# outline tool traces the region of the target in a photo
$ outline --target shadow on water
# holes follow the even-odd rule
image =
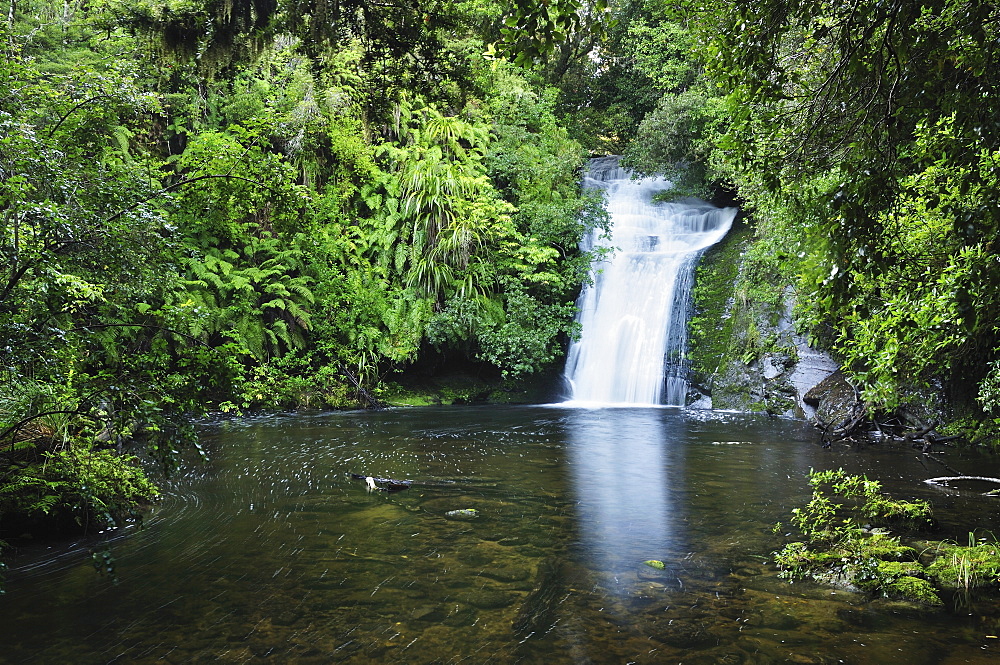
[[[769,528],[809,496],[804,474],[811,468],[844,468],[881,479],[892,493],[935,499],[947,537],[960,538],[969,527],[996,528],[996,505],[986,498],[942,494],[920,482],[933,474],[912,450],[885,446],[826,452],[817,445],[815,432],[800,423],[741,415],[649,408],[570,409],[556,406],[420,409],[257,420],[209,437],[211,463],[172,485],[145,528],[113,543],[119,582],[96,575],[86,556],[24,559],[11,572],[7,596],[0,600],[0,663],[652,663],[856,663],[921,665],[996,662],[1000,612],[994,600],[980,597],[961,611],[933,611],[778,579],[767,555],[784,541]],[[396,493],[370,492],[350,472],[414,480],[411,489]],[[949,463],[987,470],[996,460],[953,458]],[[662,571],[642,563],[652,558],[663,562]]]

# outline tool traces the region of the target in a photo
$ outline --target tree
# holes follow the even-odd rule
[[[927,385],[933,377],[982,377],[997,353],[997,333],[985,321],[997,316],[999,274],[995,266],[993,240],[1000,225],[994,165],[1000,141],[997,123],[1000,90],[994,75],[999,13],[990,3],[943,0],[917,5],[905,2],[795,3],[776,1],[735,5],[686,3],[672,16],[694,29],[708,80],[726,92],[724,111],[727,122],[710,157],[720,174],[732,179],[758,215],[783,238],[791,238],[801,258],[800,304],[805,323],[834,327],[834,345],[874,406],[892,407],[904,399],[907,386]]]
[[[42,77],[33,71],[15,43],[0,63],[0,286],[0,492],[0,514],[7,528],[11,513],[95,525],[110,523],[130,514],[136,503],[157,493],[130,456],[120,456],[119,442],[143,429],[152,434],[148,448],[162,452],[164,460],[191,428],[173,417],[189,403],[179,404],[168,377],[160,374],[150,381],[144,359],[149,339],[164,331],[148,324],[139,306],[171,281],[163,263],[165,218],[155,199],[161,185],[140,164],[144,156],[135,137],[141,129],[136,119],[156,108],[156,100],[134,87],[128,68],[96,70],[84,67],[65,76]]]

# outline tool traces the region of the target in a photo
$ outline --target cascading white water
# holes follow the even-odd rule
[[[609,404],[684,405],[688,385],[684,360],[687,338],[687,318],[694,268],[701,253],[727,233],[737,212],[735,208],[718,208],[696,199],[667,203],[652,203],[653,195],[670,187],[670,183],[662,178],[630,179],[630,174],[619,166],[617,157],[592,159],[584,186],[606,188],[611,227],[610,238],[596,230],[585,243],[585,250],[603,246],[611,249],[611,255],[593,266],[593,283],[585,287],[578,302],[581,337],[570,345],[566,368],[572,402]]]

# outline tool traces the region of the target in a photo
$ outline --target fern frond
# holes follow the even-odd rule
[[[305,278],[297,278],[296,280],[287,284],[287,290],[293,293],[303,300],[309,303],[313,303],[315,301],[315,297],[311,290],[305,285],[307,284],[297,281],[300,279],[307,279]]]
[[[275,298],[265,302],[263,302],[260,306],[262,313],[269,309],[278,309],[283,311],[286,310],[286,301],[280,298]]]

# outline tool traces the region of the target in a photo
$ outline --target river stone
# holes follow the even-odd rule
[[[741,665],[747,661],[748,663],[746,654],[732,647],[727,646],[703,651],[692,654],[686,654],[682,663],[693,665]],[[755,663],[762,662],[754,659],[748,662]]]
[[[511,594],[491,588],[484,587],[472,590],[461,595],[461,600],[466,603],[480,609],[487,610],[504,608],[510,606],[515,601]]]
[[[886,626],[889,622],[888,617],[877,612],[861,607],[854,607],[838,610],[837,617],[846,623],[861,629],[870,630],[876,630]]]
[[[710,410],[713,408],[713,404],[711,396],[705,395],[698,396],[688,404],[688,408],[700,410]]]
[[[424,621],[438,623],[444,619],[444,613],[441,607],[433,605],[424,605],[413,610],[410,615],[411,619],[419,621]]]
[[[490,564],[477,573],[479,576],[486,577],[501,582],[508,583],[522,581],[527,579],[531,576],[532,570],[528,567],[509,564]]]
[[[466,577],[455,575],[444,580],[444,583],[447,589],[452,590],[456,590],[469,588],[472,584]]]
[[[761,361],[763,375],[765,379],[772,380],[784,373],[785,369],[784,358],[777,358],[769,354],[763,357]]]
[[[457,607],[442,620],[441,624],[454,628],[459,627],[471,626],[477,621],[478,615],[474,607],[461,606],[463,607]]]
[[[819,424],[835,429],[845,426],[850,421],[854,414],[857,401],[857,394],[841,371],[837,371],[832,374],[808,391],[802,398],[805,403],[816,408],[815,418]]]
[[[706,630],[704,626],[698,623],[681,619],[675,619],[667,626],[665,634],[656,636],[671,646],[678,648],[687,649],[708,646],[717,642],[717,638]]]
[[[290,626],[298,622],[301,618],[301,614],[290,610],[286,610],[275,615],[272,619],[273,624],[277,626]]]
[[[481,548],[471,548],[457,553],[457,558],[463,563],[471,567],[485,567],[493,563],[496,555]]]
[[[751,619],[748,623],[780,630],[792,630],[802,625],[804,622],[797,618],[790,613],[791,607],[784,607],[773,605],[765,607],[760,611],[758,617]]]

